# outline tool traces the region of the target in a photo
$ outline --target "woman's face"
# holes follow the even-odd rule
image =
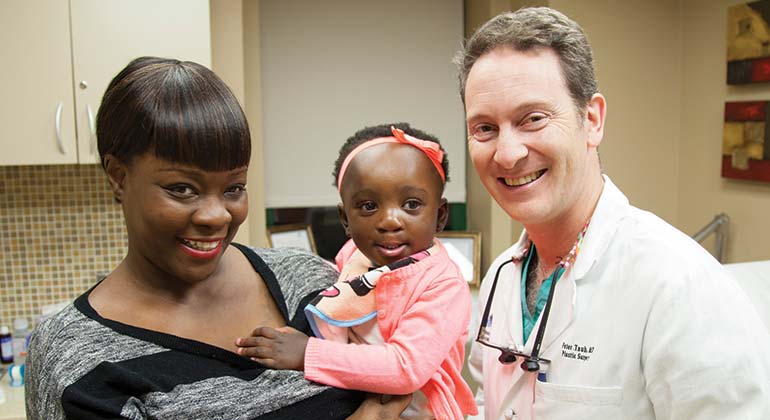
[[[122,204],[128,233],[129,249],[126,261],[131,269],[141,275],[160,280],[177,279],[183,282],[193,283],[205,280],[217,271],[223,254],[247,215],[248,207],[246,189],[247,167],[219,172],[205,171],[197,167],[173,163],[156,157],[149,152],[133,159],[129,165],[119,164],[123,170],[116,175],[107,167],[115,189],[116,177],[119,185],[116,193]]]

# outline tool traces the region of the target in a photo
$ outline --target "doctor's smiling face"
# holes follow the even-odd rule
[[[580,207],[591,203],[582,203],[581,197],[590,197],[592,191],[600,182],[597,149],[602,137],[605,106],[603,97],[596,93],[582,110],[577,109],[565,82],[558,56],[551,49],[539,48],[521,52],[507,47],[498,47],[480,57],[473,65],[468,75],[465,91],[466,116],[469,133],[469,153],[480,179],[493,197],[509,216],[527,226],[564,221],[571,214],[585,213]]]

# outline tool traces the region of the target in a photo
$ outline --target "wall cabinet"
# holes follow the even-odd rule
[[[3,0],[0,4],[0,86],[3,100],[0,104],[0,165],[98,163],[95,132],[95,119],[102,95],[112,77],[132,59],[144,55],[170,57],[197,62],[211,67],[211,44],[208,0],[69,0]]]
[[[0,101],[0,164],[76,163],[78,158],[75,134],[69,18],[69,7],[66,1],[51,1],[3,0],[0,4]]]

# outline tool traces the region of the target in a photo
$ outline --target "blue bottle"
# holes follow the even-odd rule
[[[8,372],[10,379],[10,387],[22,387],[24,384],[25,368],[25,364],[18,365],[13,363],[9,368]]]

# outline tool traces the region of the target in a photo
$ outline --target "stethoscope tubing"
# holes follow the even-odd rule
[[[541,319],[531,354],[527,356],[521,364],[522,369],[526,371],[533,372],[541,370],[540,362],[546,362],[546,359],[541,359],[539,355],[542,344],[544,338],[545,330],[550,313],[552,303],[555,292],[555,286],[563,272],[556,274],[549,288],[549,292],[545,306],[541,315]],[[488,322],[491,306],[490,301],[494,296],[501,271],[504,266],[515,261],[513,258],[504,262],[497,268],[493,282],[490,290],[482,317],[482,323]],[[477,341],[482,341],[482,332],[486,326],[481,325],[477,337]],[[556,270],[565,270],[561,265],[557,265]]]

